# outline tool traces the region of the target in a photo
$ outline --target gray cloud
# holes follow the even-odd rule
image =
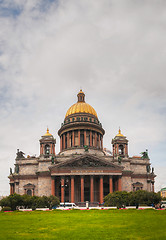
[[[66,1],[43,1],[32,1],[8,0],[1,3],[0,22],[0,122],[2,128],[0,133],[1,143],[1,150],[0,163],[1,169],[0,188],[3,193],[9,188],[7,178],[9,167],[13,166],[16,149],[20,148],[28,154],[39,154],[39,148],[38,140],[48,125],[52,134],[57,138],[57,153],[59,149],[59,141],[57,132],[68,108],[76,101],[76,94],[81,86],[85,92],[87,102],[95,108],[106,132],[104,143],[107,148],[111,148],[111,140],[117,132],[119,125],[130,142],[130,155],[138,155],[143,149],[149,149],[152,162],[158,174],[156,181],[157,190],[165,183],[164,174],[166,167],[159,146],[166,143],[166,130],[165,126],[166,114],[166,100],[165,96],[166,86],[164,79],[166,71],[165,65],[166,59],[166,49],[165,45],[166,35],[165,29],[166,19],[165,1],[88,1],[78,1],[74,0]]]

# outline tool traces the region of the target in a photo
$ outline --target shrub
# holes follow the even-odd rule
[[[119,192],[121,191],[116,191],[118,192],[114,192],[107,195],[104,199],[105,204],[103,205],[108,206],[117,206],[117,208],[122,208],[120,207],[125,206],[129,204],[129,194],[125,191]]]
[[[55,196],[51,196],[47,197],[48,196],[42,196],[40,197],[36,196],[20,195],[15,193],[15,194],[10,195],[4,198],[0,201],[0,206],[5,207],[10,207],[13,211],[20,207],[27,208],[31,208],[34,210],[37,208],[42,208],[49,207],[51,210],[53,206],[58,206],[60,202],[59,203],[59,199]]]
[[[23,207],[24,208],[31,208],[32,206],[32,202],[33,202],[32,200],[32,196],[31,196],[24,194],[26,195],[22,195]]]
[[[51,208],[58,206],[60,203],[59,199],[55,196],[52,196],[52,195],[48,197],[48,205],[49,209],[53,209]]]
[[[104,198],[105,206],[116,206],[119,208],[123,206],[123,205],[125,206],[132,205],[137,206],[141,204],[142,205],[153,205],[157,204],[161,201],[161,197],[159,193],[150,192],[142,190],[137,190],[139,191],[131,192],[124,192],[126,191],[118,192],[119,191],[115,192],[109,194]]]
[[[11,211],[11,207],[4,207],[0,210],[4,212],[5,211]]]
[[[2,206],[2,208],[8,206],[10,206],[10,203],[8,197],[5,197],[1,199],[0,202],[0,206]]]

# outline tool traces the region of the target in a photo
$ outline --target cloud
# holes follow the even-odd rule
[[[13,166],[16,149],[20,148],[27,153],[39,153],[38,141],[48,125],[51,132],[57,137],[57,153],[59,149],[59,141],[57,132],[68,108],[76,101],[76,94],[81,86],[85,92],[87,102],[95,108],[106,132],[104,142],[106,148],[111,148],[111,140],[117,132],[119,125],[130,142],[130,154],[135,155],[147,148],[155,155],[154,147],[159,154],[158,146],[166,142],[166,130],[165,126],[166,110],[166,100],[165,96],[166,84],[164,77],[166,72],[165,67],[166,49],[165,45],[166,35],[165,28],[166,18],[165,1],[107,1],[76,0],[62,1],[33,1],[7,0],[0,3],[0,111],[0,123],[2,127],[0,134],[2,141],[0,162],[4,180],[7,176],[9,167]],[[162,169],[166,168],[161,156],[155,168],[157,172],[162,163]],[[159,173],[157,178],[163,185],[165,180]],[[1,185],[1,189],[6,189],[8,185],[7,181]],[[152,165],[157,160],[152,157]]]

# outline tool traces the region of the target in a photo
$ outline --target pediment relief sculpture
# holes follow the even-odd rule
[[[108,162],[105,160],[101,159],[97,157],[86,155],[88,156],[83,156],[76,158],[65,161],[67,162],[60,163],[52,167],[53,168],[100,168],[98,167],[103,168],[101,167],[107,168],[111,168],[119,170],[121,170],[124,168],[119,166],[118,166],[112,163]]]

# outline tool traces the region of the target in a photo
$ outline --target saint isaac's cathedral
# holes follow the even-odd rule
[[[81,89],[77,96],[78,98],[77,103],[73,104],[68,110],[58,132],[60,139],[60,152],[56,155],[55,150],[56,138],[50,133],[48,127],[46,133],[40,138],[40,154],[38,157],[30,156],[25,157],[23,152],[17,150],[14,173],[10,168],[10,194],[15,193],[41,196],[44,195],[48,196],[53,195],[57,196],[61,202],[69,202],[82,203],[86,201],[102,203],[104,196],[115,191],[135,191],[140,189],[150,191],[154,191],[154,177],[155,179],[154,169],[149,166],[151,165],[147,150],[142,153],[142,157],[138,156],[129,157],[128,150],[128,139],[122,134],[120,129],[116,136],[112,140],[112,149],[109,153],[103,147],[103,137],[105,132],[96,112],[92,106],[85,102],[85,94]]]

